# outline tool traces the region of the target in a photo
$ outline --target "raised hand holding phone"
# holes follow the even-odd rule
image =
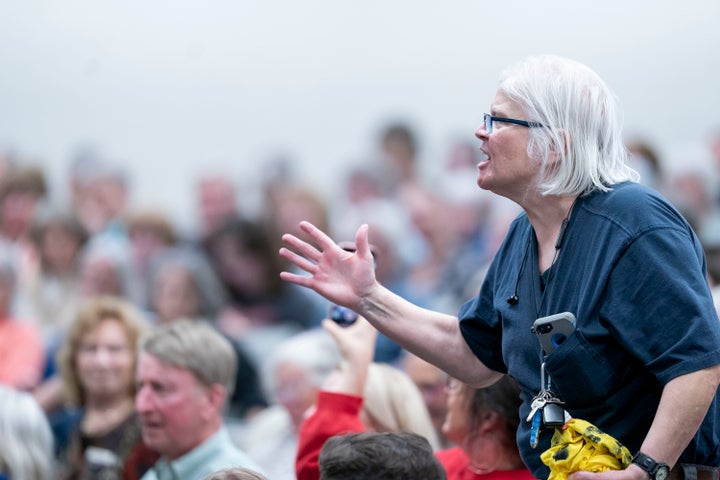
[[[337,373],[331,376],[324,386],[326,390],[363,396],[364,389],[368,368],[373,359],[374,355],[377,331],[367,320],[359,316],[353,324],[346,327],[341,326],[328,319],[323,320],[322,326],[333,338],[338,346],[341,356],[340,368]]]

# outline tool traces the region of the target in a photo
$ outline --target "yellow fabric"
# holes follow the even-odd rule
[[[632,461],[632,456],[628,449],[613,437],[605,433],[587,421],[573,418],[561,429],[556,429],[551,440],[551,447],[541,454],[541,459],[551,470],[548,480],[567,480],[567,475],[577,471],[599,472],[624,469],[629,466]]]

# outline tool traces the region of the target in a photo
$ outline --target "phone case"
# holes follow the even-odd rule
[[[533,324],[531,331],[537,335],[541,345],[545,354],[550,354],[574,332],[575,328],[576,320],[574,316],[571,312],[563,312],[557,314],[537,319]]]

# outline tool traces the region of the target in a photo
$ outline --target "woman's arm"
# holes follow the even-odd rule
[[[700,426],[716,393],[720,380],[720,365],[676,377],[665,385],[653,423],[641,447],[641,451],[656,461],[668,464],[672,468]],[[596,474],[581,472],[568,476],[569,480],[620,480],[647,479],[648,475],[635,464],[624,470]]]
[[[368,244],[368,225],[363,225],[358,229],[355,241],[357,250],[353,253],[344,250],[325,234],[308,222],[301,222],[300,228],[310,235],[315,245],[307,243],[292,235],[283,235],[283,241],[293,249],[282,248],[279,254],[310,275],[287,272],[280,273],[282,279],[314,290],[332,302],[351,308],[367,319],[372,325],[406,349],[468,384],[479,387],[493,384],[501,374],[491,370],[481,363],[468,346],[461,334],[457,317],[422,308],[395,294],[377,282],[374,272],[374,260]]]

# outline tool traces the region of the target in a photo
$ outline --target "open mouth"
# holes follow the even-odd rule
[[[481,164],[486,162],[490,160],[490,157],[488,153],[481,149],[480,148],[480,153],[479,155],[478,164]]]
[[[140,423],[142,429],[145,430],[157,430],[162,428],[163,426],[161,422],[157,421],[145,420],[141,420]]]

